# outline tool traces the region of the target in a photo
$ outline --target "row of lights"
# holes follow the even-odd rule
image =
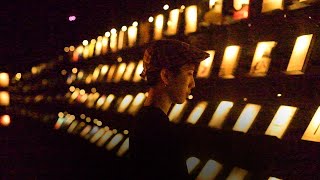
[[[7,114],[6,113],[6,109],[10,104],[10,95],[8,90],[9,82],[9,74],[5,72],[0,72],[0,114],[0,126],[9,126],[10,122],[11,124],[11,119],[9,115]]]

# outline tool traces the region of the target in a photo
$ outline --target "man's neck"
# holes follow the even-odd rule
[[[148,96],[144,104],[144,106],[152,106],[160,108],[165,114],[168,114],[168,112],[170,108],[172,103],[170,100],[169,96],[163,90],[156,88],[150,88],[148,92]]]

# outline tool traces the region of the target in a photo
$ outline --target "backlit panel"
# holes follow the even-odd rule
[[[234,131],[238,131],[246,133],[249,129],[254,121],[261,108],[261,106],[260,105],[252,104],[247,104],[244,109],[241,113],[236,123],[233,128]]]
[[[196,124],[196,123],[200,118],[206,108],[208,104],[207,102],[203,101],[197,104],[197,105],[190,114],[188,118],[187,117],[187,122],[192,124]]]
[[[144,93],[138,93],[134,99],[128,110],[128,113],[134,115],[135,115],[143,104],[145,100],[146,97]]]
[[[200,161],[198,158],[194,157],[191,157],[186,160],[186,161],[188,173],[191,174],[194,169],[199,165]]]
[[[273,119],[271,123],[265,133],[266,135],[275,136],[281,139],[291,121],[294,115],[298,108],[290,106],[286,106],[282,105],[283,106],[280,106]]]
[[[263,0],[262,8],[261,12],[263,13],[274,10],[278,9],[283,10],[283,0]]]
[[[123,113],[128,107],[132,101],[133,100],[133,96],[131,95],[126,95],[121,102],[118,108],[118,112],[121,113]]]
[[[179,15],[180,14],[179,9],[173,9],[175,10],[171,10],[169,15],[169,19],[167,23],[167,28],[168,26],[166,33],[168,35],[175,35],[177,32],[178,25]]]
[[[244,169],[238,167],[234,167],[230,173],[226,180],[244,180],[246,176],[248,173],[248,171]]]
[[[198,16],[197,7],[196,5],[191,5],[193,6],[188,6],[185,10],[185,32],[183,33],[188,34],[194,32],[198,31],[197,30],[197,23],[198,19],[197,21]]]
[[[228,114],[233,106],[233,102],[227,101],[222,101],[217,108],[212,117],[209,123],[209,126],[212,127],[217,128],[221,128]]]
[[[175,104],[171,111],[170,110],[169,116],[168,116],[171,122],[173,122],[178,123],[180,120],[186,107],[187,103],[187,101],[186,101],[182,104]]]
[[[116,134],[106,146],[107,151],[108,150],[111,150],[120,143],[120,142],[123,138],[124,137],[121,133],[117,133],[119,134]]]
[[[307,128],[302,137],[303,140],[313,141],[316,142],[320,142],[320,128],[319,130],[320,124],[320,107],[318,107],[318,108],[312,119]]]
[[[162,39],[162,35],[164,23],[164,16],[161,14],[160,14],[156,16],[155,21],[154,34],[154,38],[155,40],[159,40]]]
[[[213,62],[215,51],[211,50],[209,51],[205,51],[210,54],[210,55],[211,56],[206,59],[200,62],[200,63],[197,73],[197,77],[202,78],[208,78],[210,75],[211,70]]]
[[[240,46],[230,46],[226,47],[223,58],[219,73],[219,77],[226,78],[234,78],[234,74],[233,76],[234,71],[237,66],[238,56],[240,50]]]
[[[211,160],[207,161],[207,162],[203,168],[200,172],[196,179],[199,180],[206,180],[215,179],[215,178],[219,173],[222,169],[223,167],[219,162],[212,160]]]
[[[121,157],[128,151],[129,147],[129,138],[127,138],[120,147],[118,151],[117,152],[117,156],[120,156]]]

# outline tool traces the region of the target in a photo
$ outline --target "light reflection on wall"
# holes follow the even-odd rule
[[[228,114],[233,106],[233,102],[227,101],[222,101],[217,108],[212,117],[209,123],[210,128],[211,127],[218,128],[220,129],[222,126]]]
[[[203,168],[198,175],[196,179],[204,180],[215,179],[215,178],[219,173],[222,169],[223,168],[222,164],[221,164],[218,162],[210,159],[210,161],[209,159]]]
[[[198,14],[197,10],[197,6],[195,5],[191,5],[193,6],[188,6],[185,10],[185,32],[183,33],[188,34],[194,32],[198,31],[197,30],[197,19],[198,17],[197,12]]]
[[[306,61],[306,59],[311,42],[313,34],[309,34],[307,35],[303,35],[298,37],[295,43],[295,45],[292,53],[290,59],[287,69],[287,73],[292,74],[299,74],[303,73],[303,69]]]
[[[266,135],[275,136],[281,139],[292,119],[294,115],[298,108],[297,107],[287,106],[281,105],[275,115],[272,121],[267,129],[265,133]]]
[[[320,125],[320,107],[318,107],[318,108],[309,124],[303,135],[301,139],[310,141],[319,142],[320,142],[320,133],[319,129]]]
[[[171,122],[178,123],[180,120],[186,107],[187,103],[187,101],[186,101],[182,104],[175,104],[171,111],[169,112],[169,116],[168,116]]]
[[[238,131],[246,133],[249,129],[254,121],[261,108],[261,106],[260,105],[252,104],[247,104],[244,109],[241,113],[236,123],[233,128],[234,131]]]
[[[189,123],[194,124],[198,123],[197,122],[200,118],[206,108],[208,104],[207,102],[203,101],[197,104],[197,105],[190,114],[186,121]]]
[[[223,78],[234,78],[234,76],[233,74],[238,62],[238,55],[240,50],[240,46],[236,46],[234,45],[235,46],[230,46],[226,47],[223,57],[223,58],[219,73],[219,76]]]

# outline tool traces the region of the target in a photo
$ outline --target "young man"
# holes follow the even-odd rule
[[[209,57],[209,54],[197,48],[193,47],[186,43],[175,40],[159,40],[151,44],[144,53],[143,62],[144,69],[141,75],[146,81],[150,87],[144,105],[136,116],[130,138],[130,149],[133,161],[135,179],[189,179],[186,164],[186,158],[183,154],[183,135],[178,133],[176,125],[169,122],[168,113],[171,106],[177,103],[180,104],[184,102],[191,92],[195,85],[194,77],[196,68],[201,61]]]

